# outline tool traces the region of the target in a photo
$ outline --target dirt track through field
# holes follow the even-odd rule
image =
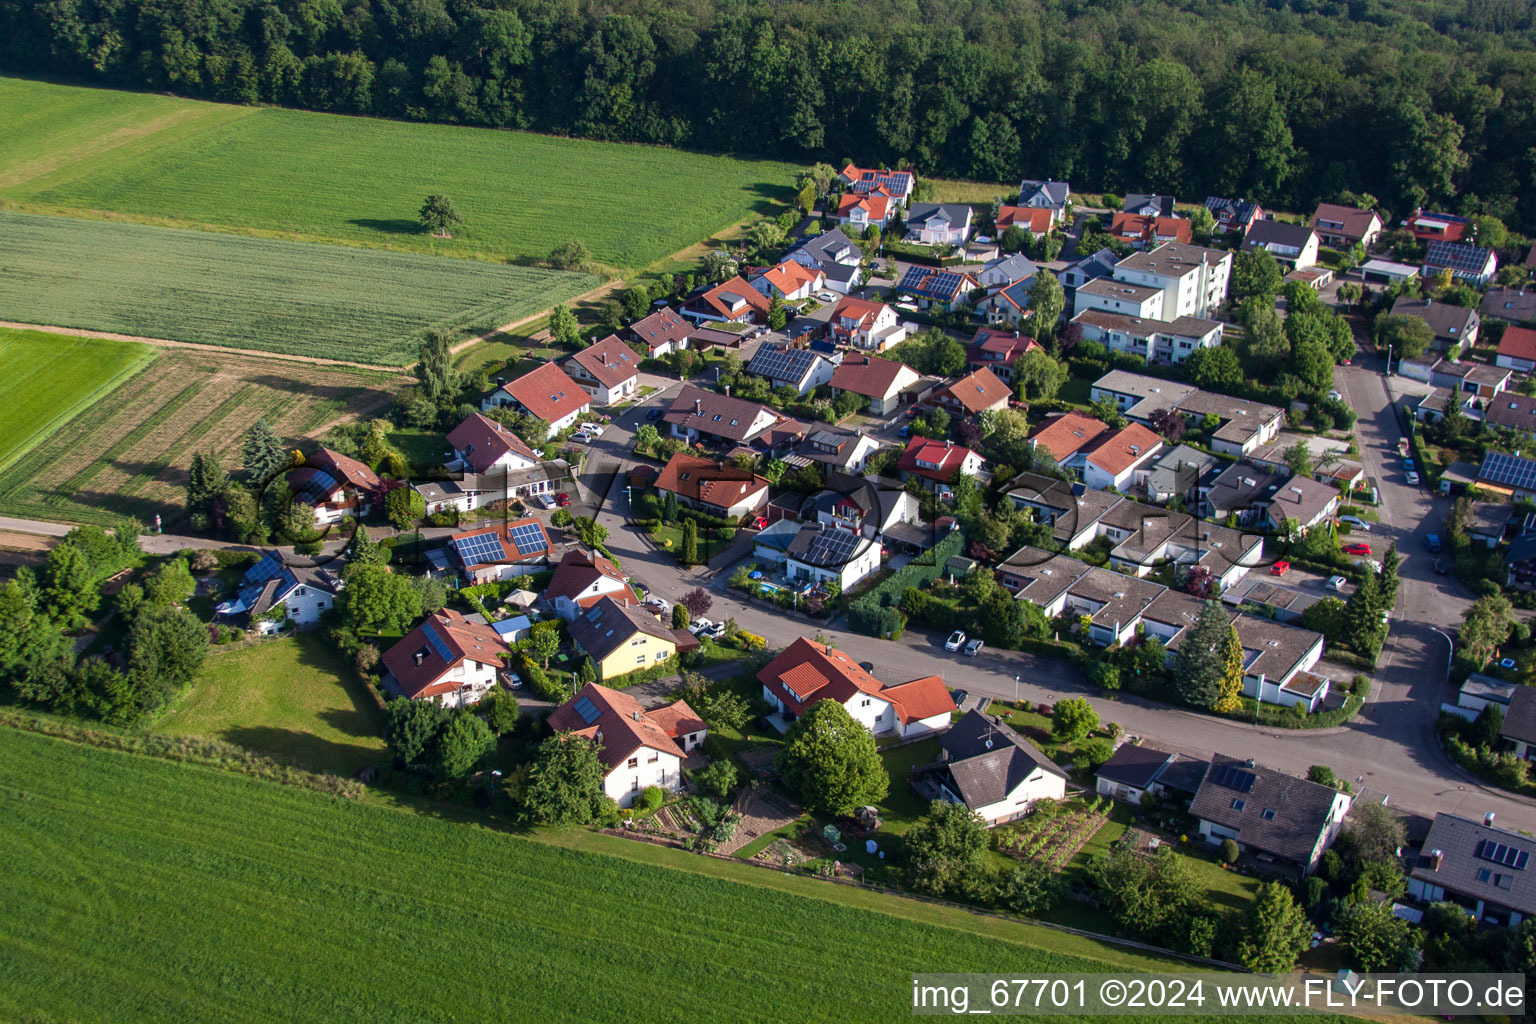
[[[497,337],[513,335],[519,328],[527,324],[552,315],[553,306],[486,333],[469,338],[457,343],[450,348],[450,355],[457,356],[474,345]],[[570,299],[567,305],[573,307],[581,303],[599,301],[626,283],[621,279],[613,279]]]

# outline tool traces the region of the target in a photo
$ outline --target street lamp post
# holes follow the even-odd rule
[[[1451,672],[1454,650],[1454,644],[1450,636],[1446,633],[1438,628],[1431,626],[1431,630],[1435,632],[1445,639],[1448,646],[1445,676],[1448,681]]]
[[[1015,677],[1015,704],[1017,704],[1019,699],[1019,692],[1020,676],[1016,674]]]

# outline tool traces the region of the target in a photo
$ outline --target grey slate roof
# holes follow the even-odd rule
[[[984,268],[984,272],[1002,272],[1010,283],[1034,277],[1037,272],[1037,267],[1035,263],[1021,254],[1012,254],[988,262]]]
[[[629,641],[632,636],[642,633],[676,644],[677,637],[652,615],[631,605],[621,604],[609,596],[604,596],[574,621],[568,629],[572,641],[596,661],[600,662]]]
[[[971,212],[969,205],[961,204],[915,203],[911,207],[906,219],[909,226],[925,222],[936,214],[940,214],[950,225],[969,225]]]
[[[1127,743],[1121,746],[1110,759],[1100,766],[1096,774],[1101,778],[1138,789],[1145,789],[1157,776],[1166,764],[1175,755],[1155,748]]]
[[[1154,216],[1171,217],[1175,215],[1175,197],[1163,195],[1131,193],[1124,196],[1123,207],[1124,212]]]
[[[1001,801],[1038,768],[1066,779],[1067,773],[1010,727],[998,723],[976,710],[967,712],[939,738],[950,776],[960,796],[973,809]]]
[[[1496,318],[1516,323],[1536,320],[1536,288],[1498,288],[1489,290],[1483,297],[1479,306],[1479,313],[1483,316]]]
[[[1478,327],[1480,321],[1477,311],[1428,299],[1418,299],[1401,295],[1394,303],[1391,312],[1393,316],[1406,315],[1423,320],[1431,327],[1437,339],[1450,340],[1459,343]]]
[[[1037,208],[1065,209],[1070,193],[1070,187],[1067,182],[1050,180],[1023,179],[1020,184],[1019,201],[1018,205]]]
[[[1328,813],[1339,794],[1335,789],[1256,765],[1245,759],[1215,754],[1191,805],[1190,814],[1236,831],[1241,845],[1307,865],[1327,823]],[[1237,788],[1216,781],[1225,767],[1252,777],[1251,787]]]
[[[1488,424],[1522,430],[1536,430],[1536,398],[1512,392],[1503,392],[1486,401],[1484,412],[1484,419]]]
[[[1509,707],[1504,713],[1504,720],[1500,735],[1508,739],[1528,743],[1536,743],[1536,688],[1522,685],[1515,688],[1511,695]]]
[[[1463,896],[1481,900],[1529,915],[1536,913],[1536,851],[1536,840],[1504,829],[1487,826],[1477,821],[1451,814],[1441,813],[1436,815],[1411,876]],[[1490,852],[1484,843],[1498,844],[1526,855],[1525,867],[1518,869],[1486,858],[1482,853]],[[1438,869],[1433,867],[1433,851],[1440,851],[1441,859]]]
[[[1243,241],[1243,249],[1254,250],[1271,244],[1300,249],[1304,248],[1314,233],[1312,227],[1274,220],[1262,220],[1254,223],[1248,230]]]
[[[840,228],[835,228],[822,234],[802,241],[789,255],[792,259],[795,254],[802,253],[818,264],[824,272],[830,264],[844,263],[850,260],[855,264],[862,260],[863,252]]]

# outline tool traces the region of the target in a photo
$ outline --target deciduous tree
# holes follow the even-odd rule
[[[776,760],[777,767],[787,786],[813,814],[844,815],[865,804],[872,804],[884,798],[889,788],[889,778],[870,731],[854,719],[841,704],[833,700],[820,700],[791,725]]]
[[[558,734],[544,740],[537,749],[530,765],[520,801],[524,819],[536,823],[561,826],[590,824],[601,815],[607,799],[603,787],[606,772],[598,756],[598,748],[591,740],[570,734]]]
[[[448,229],[463,223],[462,217],[457,212],[452,202],[447,196],[440,194],[432,194],[427,197],[419,212],[419,219],[423,229],[442,237],[450,237]]]

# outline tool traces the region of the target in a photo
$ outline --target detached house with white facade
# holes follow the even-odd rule
[[[564,364],[567,372],[593,399],[598,406],[610,406],[633,398],[637,392],[638,368],[640,359],[630,347],[615,335],[611,335],[574,354]]]
[[[541,442],[575,424],[592,403],[591,396],[555,363],[546,362],[494,391],[481,402],[483,410],[510,406],[522,414],[542,420],[548,424],[547,436],[535,439]]]
[[[245,616],[251,629],[262,635],[275,633],[287,623],[302,627],[318,624],[323,613],[334,605],[337,596],[344,585],[342,578],[325,567],[289,566],[274,552],[269,552],[245,572],[235,596],[218,604],[215,610],[217,615],[231,618]]]
[[[939,676],[931,676],[892,686],[881,683],[843,651],[800,637],[758,673],[765,699],[786,723],[799,717],[819,701],[831,699],[841,703],[854,719],[877,736],[893,733],[901,738],[911,738],[947,730],[956,704]]]
[[[631,807],[647,787],[655,786],[671,792],[679,791],[683,784],[682,763],[707,737],[707,727],[700,717],[683,699],[648,711],[629,693],[589,682],[570,700],[553,710],[546,721],[556,734],[570,734],[591,740],[598,749],[598,758],[604,769],[604,793],[623,807]]]
[[[814,237],[801,241],[797,247],[786,254],[786,258],[823,273],[827,289],[845,296],[863,284],[861,268],[864,252],[839,227]]]
[[[885,303],[853,297],[848,297],[839,301],[828,321],[828,332],[833,342],[875,352],[881,352],[905,339],[907,331],[900,323],[895,309]]]
[[[937,245],[942,244],[963,245],[970,236],[972,212],[969,205],[958,204],[913,203],[906,219],[908,239],[920,244]]]
[[[1025,816],[1038,801],[1064,799],[1068,773],[1014,729],[975,710],[969,710],[940,739],[941,757],[934,763],[924,768],[916,783],[921,793],[931,788],[939,799],[964,806],[977,814],[991,827]]]
[[[383,653],[384,686],[391,694],[415,700],[429,700],[450,707],[466,707],[476,704],[497,682],[503,658],[510,654],[510,648],[491,626],[473,622],[452,609],[444,609],[430,616]]]
[[[850,392],[869,398],[868,412],[876,416],[889,416],[899,408],[901,394],[918,383],[920,378],[916,372],[901,362],[869,356],[850,356],[845,358],[832,377],[829,385],[837,392]]]

